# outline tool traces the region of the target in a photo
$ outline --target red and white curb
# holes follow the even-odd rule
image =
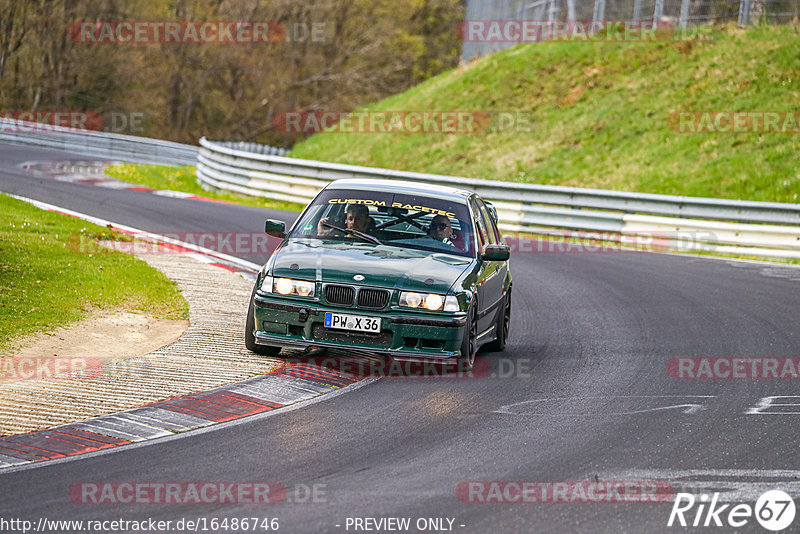
[[[292,362],[270,373],[203,392],[184,395],[122,412],[58,426],[50,429],[0,438],[0,470],[21,469],[39,462],[63,459],[154,439],[162,439],[179,434],[285,408],[340,391],[357,383],[365,385],[373,379],[350,375],[310,363]],[[25,197],[9,195],[39,208],[78,218],[191,255],[200,261],[246,275],[252,275],[260,269],[259,265],[205,248]]]
[[[289,363],[273,372],[203,392],[185,395],[114,414],[93,418],[85,421],[58,426],[48,430],[0,438],[0,469],[14,469],[49,460],[55,460],[175,435],[214,425],[284,408],[335,392],[361,381],[361,377],[345,375],[337,371],[305,363]]]

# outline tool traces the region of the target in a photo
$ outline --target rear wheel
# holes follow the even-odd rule
[[[254,333],[255,328],[254,313],[254,298],[256,290],[256,287],[254,287],[250,298],[245,330],[245,345],[247,349],[257,354],[267,356],[275,356],[280,352],[281,348],[277,347],[260,345],[256,343]]]
[[[474,365],[477,349],[477,319],[474,307],[471,307],[467,315],[465,333],[462,341],[461,352],[461,357],[458,363],[460,371],[471,371]]]
[[[509,290],[506,297],[505,306],[502,313],[498,315],[496,327],[496,340],[485,346],[488,351],[495,352],[500,352],[505,350],[510,327],[511,303],[511,291]]]

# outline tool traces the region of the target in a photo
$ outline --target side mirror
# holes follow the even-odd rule
[[[265,233],[271,236],[282,238],[286,237],[285,222],[271,219],[267,219],[265,225]]]
[[[482,259],[488,261],[507,261],[510,257],[510,248],[506,245],[486,245],[483,253],[481,256]]]

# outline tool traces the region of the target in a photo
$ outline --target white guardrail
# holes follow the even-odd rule
[[[473,190],[496,206],[503,231],[553,235],[559,238],[643,243],[652,238],[659,246],[677,250],[714,251],[725,253],[770,257],[800,258],[800,204],[760,202],[660,195],[506,182],[391,170],[283,157],[286,150],[254,143],[216,142],[201,138],[200,147],[141,137],[101,132],[83,131],[0,118],[0,142],[52,148],[116,160],[186,165],[197,163],[197,180],[205,187],[306,204],[330,181],[343,178],[362,178],[407,181],[450,185]],[[644,236],[643,240],[628,241],[625,236]]]
[[[721,253],[769,257],[800,258],[800,204],[746,201],[661,195],[506,182],[391,170],[290,158],[269,154],[274,148],[260,145],[259,152],[241,149],[239,143],[217,142],[201,138],[197,166],[197,178],[204,187],[305,204],[309,202],[321,188],[331,181],[344,178],[359,178],[399,180],[457,186],[475,191],[497,207],[501,229],[505,232],[525,232],[570,238],[591,239],[641,243],[652,238],[661,247],[673,250],[714,251]],[[625,236],[645,237],[642,241],[627,240]]]
[[[0,142],[50,148],[116,160],[174,165],[194,165],[197,161],[199,147],[150,138],[88,130],[80,130],[45,124],[14,120],[0,117]]]

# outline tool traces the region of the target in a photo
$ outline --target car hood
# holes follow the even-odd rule
[[[427,292],[446,293],[459,277],[473,263],[470,258],[447,254],[365,243],[335,242],[310,240],[291,240],[275,254],[271,269],[274,276],[339,283]],[[361,275],[365,278],[359,281],[354,279],[354,275]]]

